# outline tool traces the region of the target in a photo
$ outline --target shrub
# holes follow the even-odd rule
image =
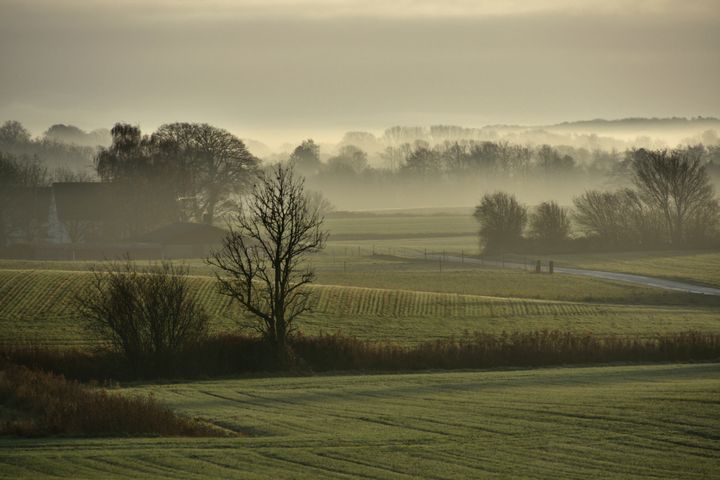
[[[574,199],[576,210],[574,218],[582,230],[590,237],[596,237],[607,244],[624,248],[629,248],[663,244],[664,235],[660,226],[662,221],[658,212],[647,206],[641,199],[636,192],[628,189],[622,189],[615,192],[606,192],[594,190],[588,191]]]
[[[14,420],[9,421],[0,427],[0,433],[26,436],[49,435],[78,435],[89,436],[128,435],[203,436],[219,436],[221,432],[209,426],[175,414],[151,397],[127,397],[102,390],[89,388],[74,381],[67,381],[64,377],[17,366],[7,366],[0,374],[0,401],[6,407],[22,413]]]
[[[527,219],[527,210],[525,206],[519,204],[514,195],[510,195],[504,192],[495,192],[497,193],[484,195],[480,204],[476,207],[474,215],[480,224],[480,236],[485,245],[485,250],[494,252],[507,251],[518,245],[522,240],[522,235]]]
[[[122,352],[133,367],[138,369],[143,362],[150,362],[159,367],[165,366],[173,361],[184,346],[206,334],[209,317],[191,293],[187,279],[188,271],[187,267],[164,262],[139,269],[130,259],[120,263],[108,263],[103,270],[94,270],[94,280],[89,290],[75,298],[77,307],[87,320],[90,331],[113,349]]]
[[[533,213],[530,218],[530,233],[531,237],[548,246],[561,244],[568,239],[570,231],[570,223],[567,212],[554,201],[541,203]]]

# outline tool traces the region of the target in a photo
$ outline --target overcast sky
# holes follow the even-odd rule
[[[720,0],[597,1],[593,0],[449,0],[357,1],[307,0],[147,0],[143,1],[67,0],[0,0],[0,120],[18,119],[38,134],[52,123],[73,123],[83,128],[110,127],[116,120],[137,123],[146,131],[170,121],[207,121],[243,136],[273,142],[311,136],[325,140],[348,129],[380,130],[393,124],[418,125],[448,123],[472,126],[500,123],[533,124],[602,117],[720,115]]]

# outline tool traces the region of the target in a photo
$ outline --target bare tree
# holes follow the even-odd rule
[[[645,202],[661,211],[664,215],[668,234],[671,243],[676,244],[686,241],[685,229],[689,219],[714,201],[714,191],[701,158],[701,152],[694,148],[665,151],[655,151],[640,149],[632,152],[632,165],[633,181]]]
[[[258,331],[279,350],[284,352],[287,339],[295,329],[295,320],[310,309],[310,292],[305,286],[314,280],[314,271],[306,265],[307,256],[323,248],[329,234],[321,229],[324,218],[318,208],[314,206],[304,191],[304,180],[294,176],[293,168],[280,164],[261,174],[248,197],[235,217],[236,225],[224,239],[222,249],[213,252],[206,261],[220,270],[216,275],[220,286],[220,291],[236,300],[258,319]]]

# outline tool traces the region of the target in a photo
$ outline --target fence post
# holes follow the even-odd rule
[[[464,264],[464,250],[461,250],[461,263]]]
[[[549,261],[549,267],[548,272],[551,274],[555,273],[554,272],[554,263],[551,259],[551,261]]]
[[[536,261],[535,269],[535,273],[541,273],[541,261],[539,260]]]

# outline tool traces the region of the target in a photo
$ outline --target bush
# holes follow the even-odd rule
[[[668,245],[663,243],[664,235],[661,227],[662,219],[660,213],[646,205],[634,191],[627,189],[622,189],[614,192],[606,192],[594,190],[587,191],[573,200],[576,208],[575,220],[588,237],[595,237],[609,245],[624,248],[636,248]]]
[[[184,266],[177,266],[169,262],[151,265],[140,270],[129,259],[121,263],[108,263],[103,270],[94,270],[94,280],[90,289],[76,298],[77,307],[87,320],[90,331],[113,349],[122,353],[134,368],[140,368],[141,364],[148,362],[160,367],[170,364],[177,358],[177,354],[189,343],[197,340],[206,334],[209,317],[191,293],[187,279],[188,269]]]
[[[533,213],[530,218],[530,237],[545,245],[550,246],[561,244],[568,239],[570,231],[570,223],[567,212],[554,201],[541,203]]]
[[[527,219],[527,210],[525,206],[519,204],[514,195],[510,195],[504,192],[495,192],[497,193],[484,195],[480,204],[476,207],[474,215],[480,224],[480,236],[485,245],[485,251],[490,252],[498,252],[509,251],[522,242],[522,235]]]
[[[64,377],[16,366],[7,366],[0,374],[0,401],[5,407],[21,413],[0,427],[0,433],[25,436],[50,435],[78,435],[89,436],[128,435],[201,436],[219,436],[221,432],[211,427],[177,415],[157,402],[153,397],[127,397],[102,390],[85,387],[74,381],[67,381]]]

